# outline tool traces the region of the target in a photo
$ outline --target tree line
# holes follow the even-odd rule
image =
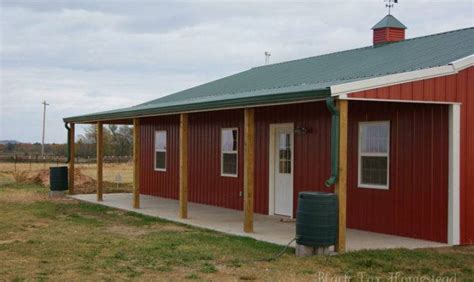
[[[103,136],[104,140],[104,156],[116,156],[120,157],[132,155],[133,137],[133,127],[125,125],[112,125],[114,124],[104,126]],[[97,134],[95,125],[91,125],[85,128],[84,133],[76,137],[75,148],[75,153],[76,157],[85,158],[94,158],[96,155],[96,146]],[[8,154],[27,155],[37,155],[41,154],[41,143],[9,143],[7,144],[0,144],[0,153]],[[67,148],[67,144],[60,144],[52,143],[50,144],[45,144],[45,155],[66,156]]]

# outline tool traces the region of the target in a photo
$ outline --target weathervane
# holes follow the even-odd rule
[[[398,4],[398,0],[384,0],[386,3],[386,5],[385,5],[388,9],[388,15],[392,14],[391,13],[391,10],[394,6],[394,4]]]
[[[265,65],[269,64],[270,60],[271,53],[269,51],[265,51],[264,53],[265,57]]]

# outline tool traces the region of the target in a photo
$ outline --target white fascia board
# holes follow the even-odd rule
[[[450,64],[454,66],[454,67],[457,72],[461,70],[469,67],[474,66],[474,55],[471,55],[452,62]]]
[[[341,99],[347,98],[347,94],[383,87],[410,82],[426,79],[455,74],[459,71],[468,67],[474,66],[474,55],[470,55],[463,58],[452,62],[447,65],[400,73],[388,75],[362,80],[346,83],[331,86],[331,96],[340,96]]]
[[[358,101],[364,101],[385,102],[389,102],[406,103],[410,103],[429,104],[433,104],[452,105],[459,105],[463,104],[459,102],[441,101],[434,101],[414,100],[409,100],[393,99],[389,99],[369,98],[355,98],[349,97],[345,94],[343,94],[339,96],[340,101],[341,100],[346,100],[353,101],[351,100]]]

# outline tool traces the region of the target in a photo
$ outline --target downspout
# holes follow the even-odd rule
[[[326,181],[324,186],[329,187],[333,185],[337,182],[338,178],[339,144],[339,113],[334,102],[334,97],[330,97],[326,99],[326,105],[328,109],[332,113],[331,126],[331,173],[330,177]]]
[[[65,162],[66,164],[69,163],[70,159],[70,149],[69,151],[70,147],[70,126],[69,128],[68,123],[65,123],[64,125],[67,130],[67,139],[66,156],[66,160]]]

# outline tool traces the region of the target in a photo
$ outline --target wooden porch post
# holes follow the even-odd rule
[[[133,121],[133,208],[140,208],[140,181],[139,177],[140,167],[140,118],[134,118]]]
[[[69,192],[70,195],[74,194],[74,180],[75,160],[75,125],[74,123],[70,123],[70,127],[69,134],[68,139],[69,137],[69,172],[68,176],[69,180],[68,186]]]
[[[103,158],[104,154],[103,149],[103,123],[99,121],[96,126],[97,126],[97,137],[96,135],[97,140],[96,145],[97,143],[97,201],[102,201],[103,199]]]
[[[180,116],[179,142],[179,217],[183,219],[188,218],[188,114],[182,113]]]
[[[254,203],[254,165],[255,135],[254,112],[254,108],[247,108],[244,112],[244,181],[244,232],[250,233],[253,232],[253,225]]]
[[[340,117],[339,132],[340,136],[339,141],[339,175],[335,191],[338,196],[339,214],[338,236],[337,241],[335,248],[338,253],[343,253],[346,249],[346,210],[347,206],[346,204],[347,182],[347,148],[348,126],[348,100],[338,100],[338,105]]]

